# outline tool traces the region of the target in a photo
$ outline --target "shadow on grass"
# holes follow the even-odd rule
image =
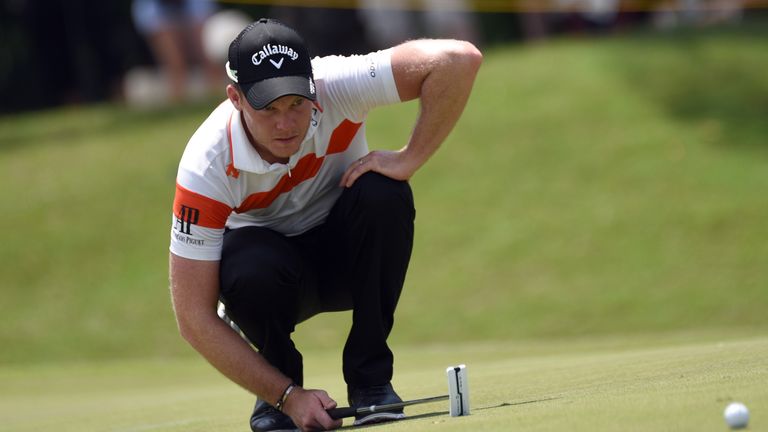
[[[504,402],[500,404],[492,406],[486,407],[477,408],[473,411],[480,411],[508,407],[524,405],[543,402],[561,399],[561,397],[549,397],[551,398],[537,399],[524,401],[514,402]]]
[[[611,53],[611,62],[632,86],[673,117],[693,125],[700,132],[699,137],[708,143],[735,148],[756,147],[768,151],[768,76],[765,72],[768,68],[768,27],[762,23],[746,23],[739,27],[711,30],[691,30],[639,36],[619,41]]]

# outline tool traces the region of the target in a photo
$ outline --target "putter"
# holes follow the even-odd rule
[[[451,366],[445,370],[448,378],[449,394],[388,404],[374,405],[358,408],[350,407],[334,408],[326,411],[332,419],[338,419],[373,413],[390,411],[412,405],[435,402],[445,400],[449,400],[450,404],[450,413],[451,417],[469,415],[469,392],[465,365]]]

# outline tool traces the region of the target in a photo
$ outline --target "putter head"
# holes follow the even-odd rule
[[[447,367],[446,372],[448,381],[449,391],[450,416],[454,417],[468,415],[470,414],[469,391],[466,365],[462,365]]]

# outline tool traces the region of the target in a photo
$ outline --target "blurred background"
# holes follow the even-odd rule
[[[391,342],[414,345],[604,337],[628,339],[672,333],[712,339],[724,334],[751,335],[768,332],[768,31],[768,0],[329,0],[319,1],[87,0],[0,0],[0,333],[0,364],[139,358],[196,357],[178,335],[168,295],[167,263],[175,174],[187,140],[224,95],[223,64],[228,43],[250,20],[269,15],[293,25],[303,34],[313,55],[365,53],[417,37],[453,37],[474,41],[484,52],[484,62],[462,119],[437,154],[411,180],[417,202],[416,243]],[[372,148],[399,148],[406,142],[419,106],[416,102],[372,111],[366,131]],[[329,313],[298,327],[297,344],[309,351],[342,348],[350,316]]]
[[[473,41],[480,46],[541,41],[556,36],[607,36],[638,29],[661,31],[682,27],[697,28],[705,26],[738,25],[749,16],[763,14],[768,2],[751,0],[358,0],[229,0],[116,0],[107,2],[94,0],[3,0],[0,5],[0,112],[7,113],[65,105],[112,101],[144,106],[200,97],[219,90],[227,44],[244,24],[263,16],[275,17],[301,30],[313,55],[363,53],[388,47],[408,39],[423,37],[450,37]]]

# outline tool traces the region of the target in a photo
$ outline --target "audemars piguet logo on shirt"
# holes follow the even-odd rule
[[[179,231],[185,234],[191,234],[191,225],[197,224],[199,220],[200,213],[199,209],[188,207],[181,204],[176,220],[174,228]]]
[[[258,66],[266,59],[275,55],[285,55],[293,61],[297,60],[299,56],[290,46],[267,44],[262,47],[262,49],[252,55],[252,60],[253,64]],[[279,69],[281,68],[285,57],[278,59],[269,59],[273,66]]]
[[[174,212],[175,216],[174,230],[173,234],[176,240],[181,243],[192,246],[205,246],[205,241],[202,239],[197,239],[192,236],[191,227],[199,222],[200,216],[200,211],[199,209],[181,205],[179,209]]]

